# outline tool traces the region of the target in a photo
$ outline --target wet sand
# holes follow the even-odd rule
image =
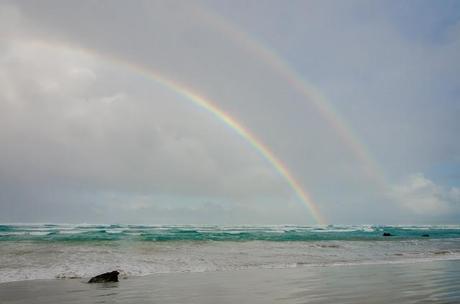
[[[151,303],[365,303],[460,303],[460,260],[391,264],[359,265],[349,265],[318,267],[301,267],[289,269],[266,269],[197,273],[182,273],[160,274],[122,279],[119,283],[89,284],[83,279],[49,280],[36,280],[6,283],[0,284],[0,303]]]

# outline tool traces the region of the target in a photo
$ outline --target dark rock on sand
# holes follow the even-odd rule
[[[386,232],[384,232],[383,235],[384,237],[393,236],[395,236],[393,234]]]
[[[94,283],[113,282],[119,282],[118,278],[119,272],[117,271],[111,271],[113,272],[109,272],[101,274],[91,278],[88,282],[89,283]]]
[[[420,236],[425,237],[429,237],[431,235],[427,234],[423,234]]]

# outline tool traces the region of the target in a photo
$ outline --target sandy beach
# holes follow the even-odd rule
[[[44,280],[20,281],[0,284],[0,299],[2,304],[23,303],[403,303],[460,303],[460,293],[458,285],[460,277],[460,260],[426,262],[364,265],[350,265],[315,267],[302,267],[290,269],[261,269],[217,272],[160,274],[123,279],[118,283],[87,284],[85,279]]]

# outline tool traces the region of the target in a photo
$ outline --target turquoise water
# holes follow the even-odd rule
[[[0,225],[0,241],[49,241],[53,242],[66,241],[117,241],[121,240],[144,241],[271,241],[275,242],[292,241],[310,241],[333,240],[351,241],[400,240],[404,240],[426,238],[422,235],[428,235],[431,239],[454,238],[460,238],[460,225],[452,226],[327,226],[245,226],[231,227],[209,226],[151,226],[129,225],[70,225],[41,224],[37,225]],[[384,232],[391,233],[391,237],[381,237]]]

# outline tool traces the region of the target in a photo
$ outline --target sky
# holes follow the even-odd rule
[[[114,223],[169,224],[216,224],[229,225],[252,224],[454,224],[460,221],[460,5],[457,1],[168,1],[18,1],[0,0],[0,222]],[[313,211],[318,209],[323,221]]]

